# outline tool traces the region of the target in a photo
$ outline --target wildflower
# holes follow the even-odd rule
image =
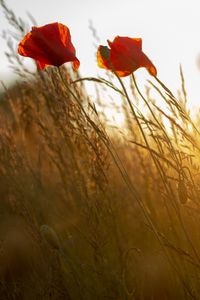
[[[97,52],[97,59],[99,67],[107,69],[116,72],[118,76],[123,77],[127,76],[141,67],[145,67],[151,76],[157,76],[157,71],[155,67],[148,57],[142,52],[142,38],[133,38],[116,36],[113,42],[108,41],[108,44],[110,47],[100,45]]]
[[[25,36],[19,44],[18,47],[18,53],[23,56],[28,57],[35,59],[38,67],[38,69],[43,69],[49,65],[57,66],[58,67],[67,62],[73,62],[73,67],[76,71],[80,64],[80,63],[76,56],[75,49],[71,41],[70,31],[67,26],[57,22],[38,27],[32,27],[32,30],[27,34]]]

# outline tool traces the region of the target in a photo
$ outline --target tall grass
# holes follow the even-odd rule
[[[187,108],[187,96],[182,69],[180,67],[181,89],[177,97],[158,79],[153,78],[143,90],[134,76],[130,77],[129,87],[119,78],[81,78],[70,69],[62,68],[49,68],[42,72],[29,72],[15,52],[15,44],[8,38],[9,49],[7,55],[14,69],[21,77],[20,81],[4,92],[0,102],[0,199],[0,299],[127,299],[145,300],[154,299],[199,299],[200,291],[200,241],[199,237],[200,219],[199,160],[200,145],[198,119],[193,121]],[[117,98],[121,97],[123,104],[120,109],[125,118],[124,126],[113,131],[109,126],[104,115],[100,113],[106,104],[101,99],[101,86],[109,94],[115,92]],[[13,12],[0,0],[1,5],[8,20],[15,30],[13,37],[19,40],[26,30],[24,22],[17,19]],[[98,89],[96,103],[92,102],[87,93],[84,80],[90,80]]]

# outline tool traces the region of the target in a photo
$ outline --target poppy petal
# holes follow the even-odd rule
[[[115,71],[118,76],[120,77],[124,77],[128,76],[132,73],[132,69],[131,71]]]
[[[18,52],[20,55],[30,57],[36,60],[39,69],[43,69],[48,65],[53,65],[58,67],[66,62],[73,62],[74,69],[78,69],[80,63],[76,57],[76,52],[71,40],[70,32],[67,26],[57,22],[55,23],[49,24],[39,27],[33,27],[32,31],[27,34],[20,43],[18,47]]]
[[[73,68],[75,71],[78,70],[78,69],[80,65],[80,61],[76,58],[73,62]]]
[[[157,75],[157,70],[156,68],[147,56],[143,53],[141,63],[141,67],[145,67],[146,68],[150,75],[155,76]]]
[[[127,55],[123,48],[119,47],[112,47],[110,53],[110,59],[112,64],[115,71],[121,71],[131,73],[136,70],[139,66],[139,64],[134,60],[133,60],[131,56]]]
[[[152,66],[148,67],[147,70],[148,71],[150,75],[155,76],[157,76],[157,70],[153,64]]]
[[[38,70],[42,70],[46,68],[48,65],[49,64],[42,63],[44,62],[38,61],[36,59],[37,68]]]
[[[57,23],[60,36],[60,38],[64,46],[66,46],[70,52],[74,54],[75,57],[76,52],[74,47],[72,43],[71,42],[71,37],[70,32],[67,26],[64,25],[60,23]]]
[[[45,58],[49,61],[50,61],[52,65],[59,66],[66,62],[73,61],[75,58],[75,49],[72,44],[70,39],[71,39],[69,31],[69,29],[65,26],[61,24],[57,23],[53,23],[40,27],[33,27],[32,29],[32,33],[33,37],[38,45],[39,45],[41,49],[45,49]]]
[[[135,48],[139,48],[137,49],[142,50],[142,39],[140,38],[135,38],[125,37],[117,36],[112,43],[110,42],[109,41],[110,45],[109,43],[110,46],[114,44],[114,46],[123,47],[127,48],[125,49],[127,50],[129,48],[133,50]]]
[[[56,22],[56,23],[49,24],[39,27],[33,27],[32,30],[33,37],[37,40],[38,40],[38,43],[42,43],[47,47],[51,49],[52,49],[55,44],[57,47],[62,47],[62,49],[64,45],[75,57],[75,49],[71,42],[71,37],[70,32],[67,26],[64,25]]]
[[[18,47],[18,53],[23,56],[27,56],[33,58],[37,57],[35,56],[40,56],[44,54],[42,50],[40,48],[35,42],[32,35],[32,32],[29,32],[23,39],[19,44]]]

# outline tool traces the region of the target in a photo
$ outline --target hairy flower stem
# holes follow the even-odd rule
[[[146,210],[146,209],[143,202],[139,201],[139,204],[147,220],[150,225],[164,252],[169,263],[176,272],[185,289],[186,289],[193,299],[196,299],[194,295],[192,293],[189,288],[186,284],[181,277],[181,276],[177,270],[174,263],[164,245],[159,235],[159,233],[153,222],[151,218]],[[164,183],[165,183],[164,179],[162,175],[162,167],[160,170],[160,165],[156,159],[147,139],[142,127],[139,121],[136,113],[133,106],[126,89],[124,84],[120,77],[114,72],[119,81],[125,95],[127,101],[135,119],[137,124],[139,128],[147,148],[153,160],[156,167],[159,172]],[[198,260],[199,260],[199,258],[197,253],[194,247],[192,247],[193,250]],[[168,188],[166,184],[164,185],[169,193]]]
[[[105,136],[92,120],[89,117],[78,97],[76,95],[70,88],[63,78],[62,74],[59,68],[59,73],[62,81],[64,85],[69,93],[75,100],[78,104],[81,110],[85,116],[87,120],[94,128],[108,150],[120,173],[123,179],[131,193],[134,197],[138,204],[143,214],[154,234],[159,243],[162,248],[169,263],[176,273],[186,292],[190,295],[192,299],[196,299],[189,287],[178,271],[176,266],[169,254],[163,243],[161,238],[159,232],[155,226],[141,198],[133,184],[119,157],[114,148],[108,136]],[[127,100],[133,114],[140,129],[142,135],[145,141],[147,147],[153,158],[156,164],[156,160],[151,150],[149,144],[141,125],[138,119],[133,106],[127,92],[125,87],[120,77],[115,73],[122,87],[125,96]]]

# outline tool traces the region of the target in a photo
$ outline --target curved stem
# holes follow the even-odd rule
[[[169,143],[170,147],[174,154],[176,160],[181,171],[182,172],[183,172],[182,168],[180,167],[183,167],[179,165],[179,161],[177,156],[174,150],[170,140],[167,134],[163,128],[160,123],[157,119],[148,102],[140,91],[136,81],[135,78],[134,74],[132,72],[132,78],[135,85],[136,89],[138,93],[145,103],[146,104],[155,120],[165,135]],[[177,206],[175,206],[173,205],[177,213],[177,215],[183,230],[188,241],[198,261],[200,261],[200,258],[192,242],[184,225],[180,211]],[[165,177],[164,171],[160,163],[154,159],[154,162],[156,162],[156,167],[158,162],[159,167],[158,170],[160,174],[164,184],[166,191],[168,195],[173,194],[173,192],[170,186],[169,185],[169,190],[168,188],[166,180],[166,175]],[[170,93],[170,95],[174,97],[172,93],[168,89],[157,77],[155,77],[158,82]]]

